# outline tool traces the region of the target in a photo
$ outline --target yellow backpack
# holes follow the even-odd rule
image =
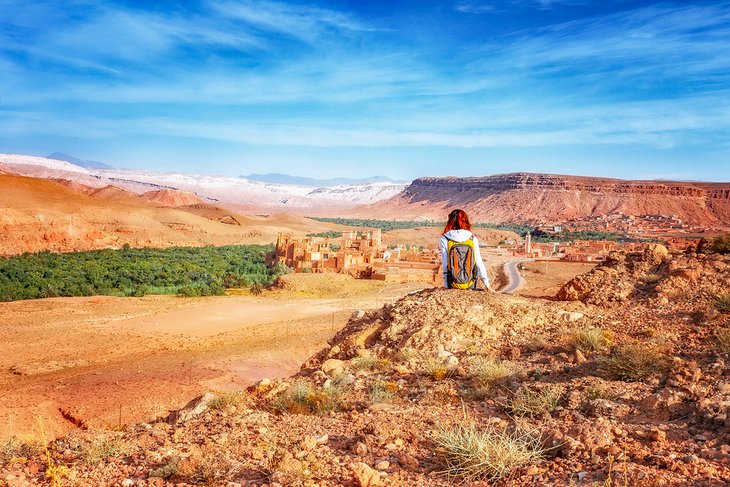
[[[447,250],[448,262],[446,271],[447,275],[447,281],[450,288],[463,289],[475,288],[477,279],[477,264],[475,260],[474,244],[473,237],[463,242],[458,242],[447,238],[448,245]]]

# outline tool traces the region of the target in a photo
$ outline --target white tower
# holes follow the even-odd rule
[[[532,252],[531,239],[531,235],[529,232],[526,234],[525,241],[525,253],[527,254],[531,254]]]

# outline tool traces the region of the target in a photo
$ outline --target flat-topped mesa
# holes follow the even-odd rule
[[[405,195],[417,193],[420,189],[446,189],[460,191],[479,191],[486,194],[514,190],[532,190],[536,189],[547,190],[581,191],[599,193],[683,196],[718,199],[730,199],[730,183],[719,183],[643,180],[631,180],[532,173],[511,173],[484,177],[427,177],[416,179],[405,191]]]

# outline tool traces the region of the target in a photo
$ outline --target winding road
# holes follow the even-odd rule
[[[508,294],[516,291],[524,285],[524,279],[519,272],[518,265],[521,263],[534,261],[534,259],[519,259],[521,260],[509,261],[504,264],[504,268],[505,274],[508,280],[507,284],[499,290],[499,292]]]

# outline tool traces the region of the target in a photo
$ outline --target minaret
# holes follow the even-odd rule
[[[531,254],[532,252],[531,239],[531,235],[529,232],[526,234],[525,241],[525,253],[527,254]]]

